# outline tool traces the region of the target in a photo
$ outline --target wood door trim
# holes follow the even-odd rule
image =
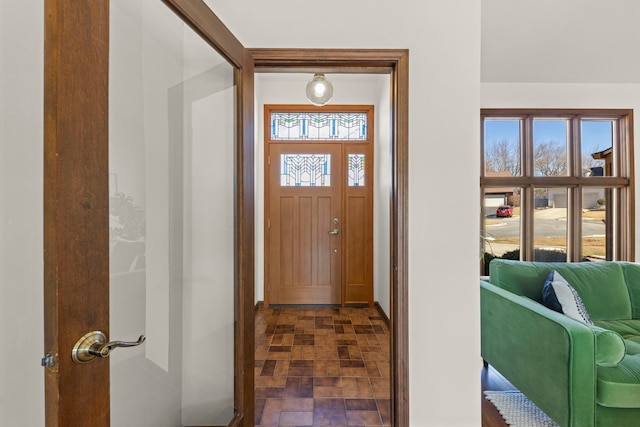
[[[236,408],[241,417],[236,426],[250,427],[254,426],[255,352],[254,338],[255,334],[254,317],[255,285],[255,199],[254,178],[255,174],[254,121],[254,74],[253,59],[245,48],[242,69],[237,71],[238,115],[237,132],[238,138],[236,150],[237,186],[236,202],[237,210],[237,232],[235,245],[237,278],[235,285],[238,296],[236,338],[237,347],[235,354],[236,378]]]
[[[408,50],[402,49],[317,49],[313,48],[307,49],[267,48],[248,48],[249,52],[254,56],[257,72],[277,72],[284,73],[299,72],[303,70],[314,70],[314,72],[329,72],[326,70],[334,70],[334,72],[348,73],[391,74],[397,67],[402,57],[408,54]]]
[[[392,207],[391,211],[392,233],[392,287],[391,291],[392,355],[392,417],[398,427],[409,427],[409,380],[408,289],[409,285],[408,274],[408,211],[409,155],[408,151],[409,135],[409,54],[407,50],[403,54],[396,56],[397,60],[391,74],[392,84],[391,94],[392,114],[392,161],[393,165],[392,178]]]
[[[391,246],[391,339],[392,425],[399,427],[409,427],[409,405],[408,386],[409,382],[408,363],[408,195],[408,105],[409,51],[403,49],[248,49],[254,60],[255,72],[294,72],[311,69],[320,72],[328,70],[344,72],[391,73],[392,145]]]
[[[242,69],[248,64],[245,61],[245,53],[246,49],[209,7],[203,0],[161,0],[188,25],[215,49],[229,61],[235,68]]]

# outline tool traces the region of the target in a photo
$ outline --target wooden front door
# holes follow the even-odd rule
[[[273,256],[270,266],[271,275],[270,302],[274,304],[340,304],[342,237],[340,233],[342,219],[341,204],[342,199],[341,148],[340,144],[324,144],[320,145],[306,144],[274,144],[270,148],[270,180],[273,184],[270,193],[270,252]]]
[[[372,126],[372,107],[336,106],[319,109],[306,106],[265,106],[265,117],[271,117],[272,112],[286,114],[267,121],[266,166],[266,281],[265,304],[364,304],[373,306],[373,162],[371,133],[366,126]],[[340,139],[340,125],[344,134],[352,127],[351,134]],[[287,127],[285,140],[277,127]]]

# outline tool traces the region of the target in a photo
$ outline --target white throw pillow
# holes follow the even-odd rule
[[[592,325],[593,323],[582,300],[577,292],[555,269],[548,277],[543,289],[543,302],[552,309],[554,297],[561,307],[563,313],[568,316],[576,320]],[[552,303],[549,306],[548,302]]]

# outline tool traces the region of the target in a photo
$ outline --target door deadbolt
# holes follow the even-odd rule
[[[104,358],[108,357],[113,349],[120,347],[132,347],[140,345],[145,341],[146,337],[142,334],[138,340],[133,342],[117,341],[107,342],[105,334],[100,331],[93,331],[86,334],[77,341],[72,351],[72,358],[75,363],[88,363],[96,357]]]

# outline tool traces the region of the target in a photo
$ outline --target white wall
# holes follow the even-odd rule
[[[234,196],[233,192],[234,154],[233,143],[234,121],[232,105],[234,100],[233,83],[233,70],[229,66],[226,83],[231,83],[216,93],[210,94],[193,103],[192,134],[187,141],[189,157],[185,159],[185,174],[189,176],[185,183],[185,264],[183,328],[183,425],[227,424],[233,417],[234,357],[233,345],[234,335],[234,254],[232,250],[234,238]]]
[[[640,3],[635,0],[617,0],[610,2],[598,0],[537,0],[533,2],[521,2],[509,0],[482,0],[482,82],[594,83],[640,83],[640,55],[636,55],[640,38],[640,27],[636,24],[640,12]]]
[[[640,107],[640,84],[579,84],[547,83],[482,83],[481,88],[481,108],[579,108],[614,109],[632,109],[637,112]],[[636,137],[634,155],[634,162],[637,166],[640,159],[639,141],[637,137],[640,133],[640,121],[634,120],[634,133]],[[640,246],[640,235],[636,235],[636,254]],[[636,224],[640,219],[640,212],[636,208]],[[639,200],[640,190],[636,187],[636,200]]]
[[[327,75],[334,87],[334,96],[331,105],[353,104],[364,105],[374,105],[375,124],[374,137],[374,231],[374,300],[378,302],[389,316],[389,296],[390,280],[389,273],[390,245],[389,202],[391,188],[390,177],[390,138],[389,129],[390,79],[388,75],[340,74],[342,75]],[[255,301],[264,301],[264,104],[308,104],[305,95],[305,85],[311,78],[311,74],[256,74],[256,91],[256,207],[255,224],[256,240],[255,244],[256,270]]]
[[[391,293],[390,284],[391,270],[389,257],[390,249],[390,197],[392,185],[391,168],[391,154],[390,149],[392,136],[391,131],[391,120],[390,89],[391,79],[384,75],[378,78],[379,84],[379,96],[375,112],[375,120],[376,149],[374,155],[374,168],[376,172],[374,194],[374,301],[378,302],[386,314],[390,318]]]
[[[39,361],[43,356],[43,248],[42,237],[43,123],[43,13],[42,2],[38,0],[27,0],[23,2],[0,1],[0,226],[0,425],[23,427],[40,426],[44,424],[44,373]]]
[[[322,8],[310,15],[308,2],[241,0],[211,0],[212,8],[247,47],[317,47],[410,48],[409,282],[410,350],[410,414],[412,426],[476,426],[480,424],[479,374],[479,302],[477,260],[479,154],[478,149],[480,70],[480,2],[473,0],[399,0],[392,4],[384,0],[325,1]],[[14,2],[2,0],[3,69],[1,79],[5,92],[2,169],[4,187],[2,210],[4,258],[1,302],[5,336],[1,347],[3,412],[10,410],[0,424],[27,427],[43,425],[43,372],[39,364],[42,341],[41,145],[42,137],[42,1],[30,0]],[[444,221],[433,200],[442,206],[457,205]],[[442,182],[449,177],[455,180],[455,192]],[[6,330],[7,320],[14,328]]]

